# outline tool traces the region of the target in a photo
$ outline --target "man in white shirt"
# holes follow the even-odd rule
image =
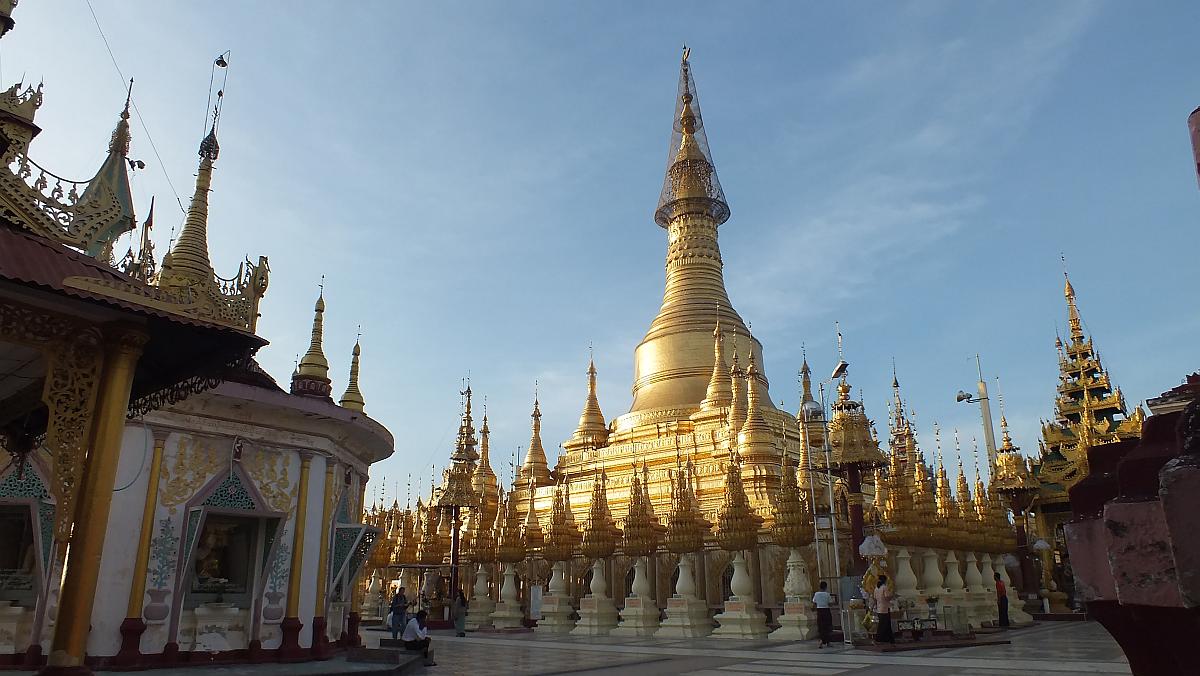
[[[814,595],[812,600],[817,610],[818,632],[820,640],[819,649],[830,644],[832,636],[832,616],[830,606],[832,598],[830,593],[827,591],[828,585],[826,581],[821,581],[819,585],[819,589]]]
[[[426,661],[425,666],[433,666],[437,665],[432,660],[431,639],[428,635],[427,620],[428,612],[421,609],[408,623],[405,627],[402,638],[406,651],[420,651]]]

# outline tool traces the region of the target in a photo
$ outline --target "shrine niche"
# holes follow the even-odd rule
[[[233,462],[230,470],[214,478],[188,502],[177,567],[171,629],[181,648],[196,650],[225,650],[244,648],[261,630],[262,599],[269,577],[278,574],[277,563],[286,513],[272,510],[238,462]]]
[[[48,489],[40,474],[34,468],[34,463],[27,460],[22,466],[12,465],[7,473],[0,477],[0,604],[7,602],[15,606],[33,608],[44,587],[52,548],[55,509]]]

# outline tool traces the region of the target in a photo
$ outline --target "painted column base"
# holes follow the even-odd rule
[[[629,637],[653,636],[660,627],[660,612],[652,599],[635,596],[625,598],[625,606],[620,612],[620,624],[610,632],[610,636]]]
[[[757,609],[752,599],[744,599],[734,596],[724,603],[724,612],[713,617],[720,625],[710,634],[714,638],[745,639],[762,639],[767,637],[769,633],[766,623],[766,616]]]
[[[34,642],[29,646],[24,654],[23,662],[23,666],[27,668],[33,668],[41,665],[43,660],[43,650],[40,643]]]
[[[299,634],[303,626],[298,617],[284,617],[279,625],[282,634],[281,643],[277,653],[279,660],[285,662],[306,661],[309,657],[308,651],[299,645]]]
[[[121,644],[118,652],[113,658],[113,666],[128,667],[138,665],[143,660],[140,651],[140,643],[142,635],[146,628],[144,621],[139,617],[137,618],[125,618],[121,624],[119,630],[121,637]]]
[[[554,595],[543,596],[542,605],[542,619],[538,621],[534,632],[540,634],[569,634],[576,625],[574,617],[575,609],[571,606],[569,597]]]
[[[775,640],[809,640],[815,637],[817,633],[817,624],[815,611],[811,609],[811,601],[797,597],[790,597],[784,604],[784,612],[778,619],[781,626],[769,634],[768,638]]]
[[[497,629],[506,629],[522,627],[525,615],[519,603],[503,601],[496,604],[495,611],[491,613],[490,618],[493,626]]]
[[[312,633],[310,653],[314,659],[322,660],[329,659],[332,655],[327,636],[327,622],[325,616],[318,616],[313,618],[312,623]]]
[[[579,636],[605,636],[618,626],[618,615],[617,610],[611,598],[589,594],[580,600],[579,619],[575,627],[569,634]]]
[[[710,635],[713,630],[713,625],[705,602],[693,596],[674,596],[667,601],[667,619],[662,622],[659,629],[654,634],[655,638],[687,638],[704,637]]]
[[[469,632],[492,627],[491,615],[494,611],[496,607],[496,603],[489,598],[483,597],[484,598],[476,597],[469,602],[465,627]]]

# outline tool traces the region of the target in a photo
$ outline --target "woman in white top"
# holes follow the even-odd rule
[[[832,616],[830,606],[832,598],[829,592],[827,591],[828,585],[826,581],[821,581],[819,585],[819,589],[814,595],[812,600],[817,610],[818,632],[820,640],[819,649],[831,643],[832,633]]]
[[[890,606],[893,596],[892,591],[886,586],[887,578],[884,574],[878,577],[877,586],[873,593],[878,624],[876,638],[876,643],[895,643],[891,620]]]

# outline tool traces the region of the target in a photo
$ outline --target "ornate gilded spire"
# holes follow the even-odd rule
[[[713,333],[714,341],[714,359],[712,375],[708,385],[705,398],[701,406],[702,410],[717,410],[729,406],[733,397],[732,382],[724,354],[724,336],[721,330],[720,321],[718,317]]]
[[[660,534],[660,525],[654,515],[648,493],[645,488],[645,483],[635,469],[631,481],[629,510],[624,522],[623,537],[623,549],[627,556],[650,556],[657,550]]]
[[[777,462],[779,451],[775,444],[777,436],[767,423],[763,415],[762,408],[761,384],[753,353],[751,353],[746,371],[746,389],[747,405],[745,419],[737,435],[739,451],[747,462],[753,463],[768,462]]]
[[[667,519],[667,525],[664,544],[669,551],[679,554],[684,554],[698,551],[703,548],[705,537],[710,533],[711,525],[704,517],[700,509],[689,479],[689,473],[679,463],[677,458],[676,469],[672,476],[672,503]],[[689,470],[691,465],[689,460],[688,466]]]
[[[1069,278],[1068,272],[1064,268],[1064,294],[1068,307],[1068,319],[1070,335],[1073,342],[1081,341],[1084,337],[1080,315],[1076,302],[1075,292]]]
[[[715,538],[719,547],[727,551],[743,551],[756,547],[758,531],[762,524],[762,518],[757,515],[750,506],[742,481],[740,457],[733,453],[726,465],[726,477],[723,500],[717,514]]]
[[[544,543],[544,535],[535,512],[535,502],[532,495],[527,504],[528,505],[524,523],[521,530],[521,542],[526,555],[532,557],[540,553]]]
[[[296,372],[292,380],[291,393],[328,399],[331,393],[331,384],[328,375],[328,362],[323,353],[322,343],[323,337],[323,316],[325,309],[323,286],[314,307],[314,314],[309,349],[300,360]]]
[[[706,398],[714,366],[711,352],[714,309],[726,339],[748,340],[747,350],[755,353],[761,363],[761,346],[750,337],[748,328],[731,305],[724,283],[717,228],[728,219],[729,213],[708,150],[702,117],[688,60],[681,63],[678,101],[663,188],[655,214],[655,221],[668,231],[665,284],[662,305],[635,354],[634,399],[629,412],[614,421],[618,433],[644,423],[650,415],[656,423],[689,420]],[[765,397],[766,406],[774,407],[769,396]]]
[[[211,184],[213,164],[219,155],[219,146],[217,142],[214,119],[213,126],[199,147],[200,160],[193,197],[187,212],[184,224],[178,239],[163,262],[159,285],[166,288],[201,287],[204,293],[216,283],[210,260],[207,237],[208,199]]]
[[[779,546],[790,548],[807,546],[814,539],[813,516],[808,504],[807,496],[799,487],[795,469],[785,454],[782,471],[782,479],[779,494],[775,504],[775,512],[771,532],[773,541]]]
[[[504,563],[517,563],[525,559],[525,553],[522,535],[522,522],[517,507],[516,496],[511,492],[506,495],[502,495],[500,509],[497,516],[497,525],[495,529],[497,542],[497,560]]]
[[[344,408],[364,412],[365,400],[359,389],[359,374],[361,349],[360,340],[356,340],[353,350],[348,385],[339,403]]]
[[[730,214],[710,156],[699,105],[695,95],[695,84],[692,78],[687,51],[680,65],[679,95],[676,110],[672,150],[655,218],[659,225],[666,227],[678,216],[692,213],[705,215],[719,225],[727,220]]]
[[[939,519],[948,520],[957,517],[957,511],[947,474],[944,467],[942,450],[940,444],[940,438],[937,432],[934,433],[937,440],[936,496],[937,502],[937,511]]]
[[[548,465],[547,457],[541,439],[541,418],[540,405],[536,395],[532,415],[532,430],[530,443],[521,470],[522,489],[530,491],[530,500],[533,496],[532,492],[534,488],[551,484],[552,480]]]
[[[550,523],[545,536],[542,557],[551,562],[569,560],[577,543],[576,536],[578,534],[572,523],[568,521],[567,512],[568,508],[565,503],[562,483],[556,487],[552,506]]]
[[[731,390],[731,401],[729,411],[729,423],[732,434],[736,435],[745,423],[747,411],[746,380],[745,375],[739,364],[739,356],[735,350],[730,368]]]
[[[443,539],[439,533],[440,520],[439,515],[439,509],[435,501],[431,499],[428,505],[424,520],[424,530],[420,541],[418,558],[422,565],[438,565],[442,563],[445,555],[443,547]]]
[[[593,359],[589,358],[588,377],[588,390],[584,408],[577,427],[570,440],[562,445],[568,450],[575,450],[579,448],[594,448],[606,446],[609,432],[604,415],[600,407],[598,400],[596,379],[597,373]]]
[[[485,516],[485,521],[489,523],[494,520],[499,500],[499,491],[496,475],[490,465],[489,448],[490,431],[485,407],[481,431],[479,458],[472,474],[472,489],[473,493],[479,501],[478,509],[482,510]]]
[[[602,469],[594,484],[589,512],[584,526],[580,550],[588,560],[605,559],[612,555],[622,534],[616,526],[610,511],[607,499],[606,473]]]

